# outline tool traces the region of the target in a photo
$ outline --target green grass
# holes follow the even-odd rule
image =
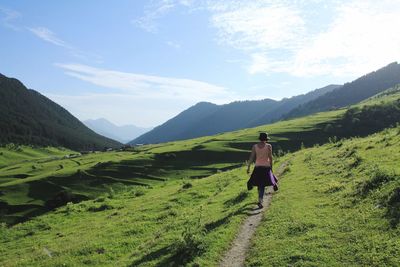
[[[72,154],[76,152],[64,148],[44,147],[18,146],[20,145],[10,144],[4,147],[0,147],[0,171],[5,167],[11,168],[15,164],[24,161],[26,162],[32,160],[51,158],[60,158],[67,155]]]
[[[286,159],[290,161],[290,171],[286,173],[281,181],[280,191],[274,198],[265,218],[256,233],[252,248],[247,259],[247,266],[398,266],[400,255],[399,223],[400,219],[400,169],[398,162],[400,155],[400,126],[365,138],[356,138],[307,149],[288,155]]]
[[[166,180],[174,180],[184,178],[203,178],[212,174],[241,166],[248,157],[250,148],[255,141],[260,131],[268,131],[271,135],[271,141],[276,155],[282,155],[287,152],[327,142],[336,132],[335,123],[339,122],[348,109],[340,109],[291,120],[283,121],[268,125],[221,134],[188,140],[145,146],[136,148],[132,151],[120,152],[95,153],[72,158],[63,157],[74,152],[48,148],[44,149],[39,148],[33,149],[28,147],[14,151],[3,149],[2,162],[9,162],[7,166],[0,167],[0,210],[4,215],[0,220],[12,224],[46,212],[69,201],[77,202],[86,199],[92,199],[107,191],[110,186],[129,185],[153,186]],[[383,105],[387,103],[393,103],[400,98],[400,92],[396,88],[365,101],[359,105]],[[351,136],[352,132],[342,128],[338,129],[340,136]],[[69,195],[62,201],[55,201],[61,195]],[[331,130],[326,130],[328,124]]]
[[[195,266],[215,266],[235,235],[240,224],[254,206],[257,193],[249,194],[245,188],[247,177],[244,168],[235,170],[221,173],[199,180],[186,179],[160,184],[151,189],[128,186],[120,188],[113,193],[106,194],[94,200],[84,201],[78,204],[69,204],[51,213],[33,219],[28,222],[16,225],[11,228],[0,227],[0,266],[77,266],[81,265],[112,266],[174,266],[178,264],[191,264]],[[49,251],[52,256],[48,256]]]
[[[75,266],[79,265],[138,266],[172,266],[176,265],[215,266],[233,238],[251,206],[256,193],[244,191],[247,176],[241,167],[248,156],[251,147],[261,130],[271,134],[275,154],[283,155],[289,151],[301,151],[287,155],[281,160],[289,160],[291,164],[281,184],[281,189],[274,199],[267,217],[259,230],[247,262],[249,266],[322,265],[392,265],[399,253],[394,248],[398,247],[399,193],[398,165],[399,151],[399,128],[386,130],[379,134],[367,138],[338,141],[331,134],[348,109],[341,109],[253,128],[188,140],[139,147],[129,151],[96,153],[69,158],[64,156],[76,152],[49,148],[2,148],[0,156],[0,220],[14,226],[8,227],[3,223],[0,229],[0,266]],[[370,99],[359,105],[383,105],[396,102],[400,97],[399,91],[392,91]],[[353,134],[342,130],[342,137]],[[320,147],[315,145],[327,143],[330,139],[331,143]]]

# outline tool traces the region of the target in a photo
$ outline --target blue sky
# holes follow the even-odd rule
[[[35,89],[63,106],[81,120],[103,117],[119,125],[130,124],[141,126],[156,126],[199,101],[207,101],[220,104],[238,100],[270,98],[279,99],[305,93],[332,83],[341,84],[384,66],[391,62],[400,60],[400,1],[351,0],[347,1],[294,0],[290,1],[178,0],[133,1],[129,0],[108,1],[102,0],[42,1],[0,0],[0,73],[20,80],[29,88]]]

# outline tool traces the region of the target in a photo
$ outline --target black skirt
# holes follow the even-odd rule
[[[270,186],[274,186],[277,182],[277,180],[273,174],[270,167],[258,166],[256,166],[253,171],[249,180],[248,181],[247,185],[249,190],[254,186],[260,187]]]

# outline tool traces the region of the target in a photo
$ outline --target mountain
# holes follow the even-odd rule
[[[282,115],[301,104],[305,103],[341,86],[339,85],[330,85],[323,88],[315,90],[306,94],[283,99],[279,101],[269,99],[250,101],[238,101],[223,105],[217,105],[205,102],[201,102],[193,106],[154,129],[130,142],[131,144],[146,143],[157,143],[176,140],[180,140],[231,131],[265,124],[279,120]]]
[[[349,83],[344,84],[343,86],[323,95],[288,112],[284,117],[286,118],[290,118],[302,116],[318,112],[344,107],[353,104],[357,103],[365,99],[396,85],[400,83],[400,65],[396,62],[394,62],[378,70],[363,76]]]
[[[282,115],[295,108],[314,99],[334,90],[341,87],[341,85],[329,85],[322,88],[314,90],[308,93],[296,96],[289,98],[285,98],[280,101],[278,105],[274,108],[272,112],[268,112],[259,118],[251,122],[248,126],[251,127],[265,124],[277,121],[282,119]]]
[[[99,134],[118,141],[122,143],[126,143],[152,129],[153,128],[146,128],[138,127],[134,125],[128,125],[118,126],[103,118],[91,120],[91,119],[83,121],[84,124],[89,128]]]
[[[200,102],[195,105],[177,115],[163,124],[144,134],[130,142],[131,144],[148,143],[156,143],[170,141],[170,140],[185,139],[186,137],[185,129],[191,128],[196,126],[198,121],[205,119],[219,109],[218,105],[206,102]]]
[[[102,149],[105,147],[120,147],[120,143],[97,134],[88,128],[66,110],[62,107],[34,90],[28,89],[18,80],[13,78],[9,78],[1,74],[0,75],[0,144],[14,143],[21,144],[27,144],[45,146],[61,146],[76,150],[81,150]]]

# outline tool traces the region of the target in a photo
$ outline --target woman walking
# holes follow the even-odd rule
[[[248,163],[247,173],[250,173],[250,165],[255,161],[255,166],[247,185],[249,190],[254,186],[258,186],[258,204],[259,208],[262,208],[263,198],[266,186],[274,186],[274,191],[278,190],[276,177],[272,173],[273,160],[272,155],[272,145],[266,142],[269,140],[268,134],[264,132],[259,134],[259,143],[253,145],[251,154]]]

